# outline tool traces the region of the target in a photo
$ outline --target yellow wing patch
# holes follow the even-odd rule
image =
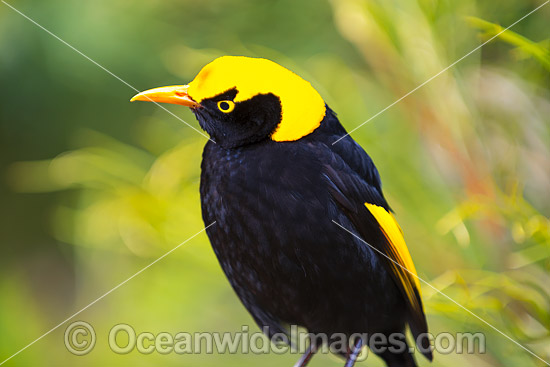
[[[257,95],[271,93],[279,97],[281,104],[282,119],[271,138],[275,141],[292,141],[297,140],[311,133],[319,126],[326,113],[325,103],[320,95],[309,83],[293,72],[267,59],[236,56],[225,56],[216,59],[204,67],[189,85],[188,93],[195,101],[200,102],[204,99],[210,98],[237,87],[238,93],[233,102],[239,102],[247,100]]]
[[[402,231],[394,216],[390,212],[386,211],[383,207],[368,203],[364,203],[367,208],[375,218],[388,242],[389,247],[387,255],[392,260],[390,265],[393,271],[397,276],[400,281],[408,299],[414,309],[421,309],[421,306],[415,294],[414,290],[416,288],[420,297],[420,286],[415,267],[405,242]]]

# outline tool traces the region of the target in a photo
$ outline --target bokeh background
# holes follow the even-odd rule
[[[135,91],[0,2],[0,362],[201,229],[198,188],[203,137],[154,104],[128,102]],[[484,319],[546,360],[550,360],[550,8],[548,4],[352,134],[378,164],[387,196],[403,228],[420,276]],[[316,87],[349,131],[505,28],[543,3],[539,1],[432,0],[232,1],[157,1],[102,0],[77,2],[14,0],[9,3],[139,90],[190,81],[203,65],[222,54],[267,57],[299,73]],[[92,323],[98,336],[95,350],[83,357],[72,356],[63,346],[64,325],[7,362],[6,366],[110,365],[219,366],[291,366],[298,355],[206,354],[196,355],[116,354],[108,349],[107,336],[112,326],[127,322],[138,332],[238,331],[246,323],[257,329],[227,284],[204,232],[74,318]],[[539,366],[543,363],[427,286],[422,287],[430,332],[484,332],[487,340],[487,354],[436,354],[433,366]],[[198,128],[192,114],[183,107],[166,106],[171,112]],[[341,361],[326,355],[313,358],[312,366],[341,366]],[[382,366],[375,356],[360,365]],[[419,355],[420,366],[429,364]]]

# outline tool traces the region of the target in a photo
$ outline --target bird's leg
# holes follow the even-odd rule
[[[345,363],[344,367],[353,367],[360,353],[363,346],[363,339],[359,337],[355,342],[355,343],[348,358]]]
[[[318,348],[317,344],[313,343],[311,343],[306,351],[296,363],[293,367],[303,367],[307,366],[307,365],[317,350]]]

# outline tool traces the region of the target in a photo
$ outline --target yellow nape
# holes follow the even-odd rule
[[[401,280],[409,298],[412,303],[416,303],[415,297],[412,291],[413,286],[418,290],[419,296],[421,291],[418,276],[413,262],[404,239],[402,231],[394,216],[383,207],[368,203],[364,204],[377,221],[388,242],[390,249],[388,256],[398,264],[393,263],[392,266]],[[404,267],[404,269],[398,267]]]
[[[216,59],[204,67],[189,85],[188,94],[197,102],[216,96],[231,89],[236,88],[238,93],[233,102],[240,102],[248,100],[259,94],[267,94],[271,93],[280,98],[282,112],[281,121],[271,137],[273,141],[295,141],[313,132],[320,124],[326,113],[325,103],[320,95],[308,82],[289,70],[267,59],[236,56],[225,56]]]

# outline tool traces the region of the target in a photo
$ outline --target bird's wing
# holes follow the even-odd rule
[[[393,274],[397,277],[398,282],[402,287],[406,297],[413,310],[422,312],[422,308],[420,294],[420,286],[416,270],[404,239],[402,231],[393,214],[382,207],[368,202],[363,203],[378,224],[380,230],[383,234],[385,239],[382,243],[382,248],[381,252],[386,255]]]
[[[355,227],[355,232],[377,252],[381,261],[392,277],[406,302],[408,311],[408,322],[415,339],[421,334],[427,332],[427,325],[423,309],[419,283],[416,271],[399,225],[390,210],[379,188],[368,182],[348,166],[339,156],[335,155],[330,163],[324,165],[324,173],[329,182],[332,197]],[[426,351],[425,355],[430,358],[431,353]]]

